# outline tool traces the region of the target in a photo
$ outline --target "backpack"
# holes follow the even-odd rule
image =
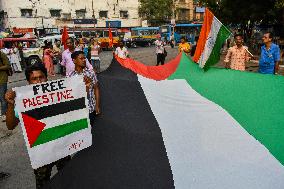
[[[12,76],[13,75],[13,71],[11,67],[10,65],[8,70],[6,70],[6,72],[8,76]],[[0,51],[0,61],[2,65],[4,65],[3,62],[3,58],[2,58],[4,54],[4,53]]]

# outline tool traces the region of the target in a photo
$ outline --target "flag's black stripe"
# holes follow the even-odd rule
[[[126,69],[115,63],[105,72],[100,73],[98,77],[100,85],[102,115],[96,117],[94,125],[92,126],[93,136],[93,145],[90,147],[76,154],[64,169],[57,174],[45,188],[56,189],[76,189],[80,188],[111,189],[174,189],[174,184],[173,177],[162,136],[160,128],[152,112],[136,74]]]
[[[80,98],[74,100],[63,102],[56,104],[51,105],[38,108],[28,111],[24,112],[24,114],[34,118],[34,119],[39,120],[49,117],[55,116],[61,114],[67,113],[71,111],[79,110],[85,108],[86,108],[85,102],[85,98]]]

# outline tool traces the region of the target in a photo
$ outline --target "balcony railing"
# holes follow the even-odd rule
[[[188,16],[177,16],[176,19],[177,21],[181,21],[190,20],[190,17]]]
[[[188,9],[192,9],[193,8],[193,4],[184,2],[178,2],[180,3],[176,3],[175,6],[177,8]]]

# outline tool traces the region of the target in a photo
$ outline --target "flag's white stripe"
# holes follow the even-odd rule
[[[284,188],[284,167],[271,155],[267,149],[250,135],[221,107],[203,97],[191,88],[185,80],[161,81],[154,81],[139,76],[139,80],[156,119],[161,129],[165,146],[170,163],[176,188],[179,189],[186,189],[190,188],[199,189],[216,188],[223,189],[227,188],[234,189],[246,188],[251,189],[280,189]]]
[[[211,25],[211,29],[209,34],[206,40],[206,43],[203,51],[200,57],[198,62],[201,68],[203,68],[205,64],[209,58],[214,47],[219,31],[222,25],[222,24],[219,20],[214,17]]]
[[[87,108],[83,108],[85,109],[82,109],[70,112],[64,114],[60,114],[52,117],[49,117],[38,121],[45,123],[46,125],[45,129],[53,128],[54,127],[68,123],[79,120],[86,118],[88,118],[88,115],[89,113]]]
[[[49,164],[69,155],[75,153],[92,145],[92,140],[91,127],[89,126],[88,128],[71,134],[61,138],[49,142],[32,148],[28,148],[28,152],[31,160],[32,168],[35,169],[44,165]]]

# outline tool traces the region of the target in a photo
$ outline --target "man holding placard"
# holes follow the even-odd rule
[[[26,69],[26,78],[29,84],[28,86],[20,87],[7,92],[5,96],[8,103],[8,107],[6,116],[7,118],[6,126],[11,130],[15,128],[20,121],[33,170],[36,178],[36,188],[42,188],[50,179],[52,167],[56,165],[58,172],[62,169],[70,159],[70,155],[79,151],[92,145],[92,137],[87,105],[88,103],[86,93],[80,89],[85,86],[82,77],[77,77],[51,81],[47,81],[47,71],[42,64],[34,64]]]

